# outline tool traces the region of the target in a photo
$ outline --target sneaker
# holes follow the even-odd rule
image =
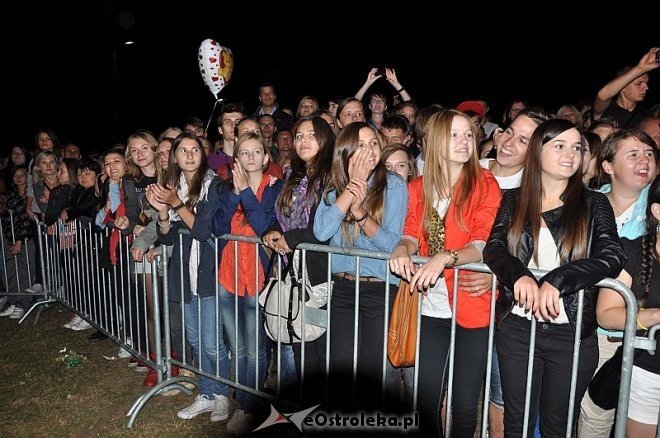
[[[132,357],[131,353],[128,350],[123,347],[119,347],[118,353],[118,357],[121,359],[124,359]],[[133,367],[130,365],[129,363],[129,367]]]
[[[179,376],[183,376],[188,377],[195,379],[197,379],[197,374],[185,368],[180,368],[179,371]],[[195,385],[191,383],[187,382],[180,382],[182,385],[191,390],[195,388]]]
[[[38,294],[43,293],[43,288],[41,284],[37,283],[34,284],[28,288],[25,289],[25,293],[26,292],[33,294]]]
[[[14,310],[17,307],[14,305],[9,305],[5,310],[0,313],[0,316],[9,316],[13,314]]]
[[[190,419],[194,418],[199,415],[206,412],[212,411],[215,405],[215,401],[208,398],[208,396],[199,394],[196,398],[194,402],[189,406],[181,410],[177,414],[177,416],[182,419]]]
[[[80,316],[76,315],[75,316],[72,320],[63,325],[64,328],[71,329],[75,326],[77,326],[83,320]]]
[[[211,413],[210,421],[215,422],[222,421],[227,419],[229,415],[229,403],[227,397],[223,395],[214,395],[214,405],[213,409]]]
[[[23,317],[25,313],[24,309],[20,308],[21,307],[14,306],[14,308],[13,313],[8,317],[11,319],[19,319]]]
[[[232,417],[227,424],[226,428],[229,433],[237,434],[242,429],[242,425],[245,419],[246,413],[241,409],[237,409],[234,413]]]
[[[147,374],[143,382],[143,386],[148,387],[152,387],[158,384],[158,374],[155,369],[151,368],[149,368],[147,372]]]
[[[86,330],[92,328],[92,325],[87,322],[87,321],[83,319],[76,325],[72,325],[71,328],[72,330],[77,331],[81,331]]]

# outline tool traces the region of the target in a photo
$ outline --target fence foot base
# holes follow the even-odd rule
[[[140,396],[134,403],[129,410],[127,414],[130,418],[127,424],[127,428],[131,429],[141,410],[151,398],[164,392],[165,388],[172,389],[177,389],[181,390],[188,395],[193,392],[179,383],[188,382],[198,387],[199,382],[193,378],[181,376],[165,380],[152,388],[148,391]],[[167,388],[171,386],[174,388]]]
[[[30,308],[19,321],[19,324],[23,323],[33,311],[33,310],[38,309],[33,325],[36,325],[40,317],[44,310],[47,310],[53,307],[57,300],[50,298],[42,301],[39,301],[30,307]]]

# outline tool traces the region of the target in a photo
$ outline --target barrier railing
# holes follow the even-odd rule
[[[173,388],[190,393],[183,383],[200,384],[189,376],[175,376],[173,370],[177,368],[187,369],[201,376],[267,400],[286,400],[292,405],[298,405],[305,397],[308,342],[304,342],[307,323],[326,328],[324,370],[324,402],[328,402],[332,389],[328,380],[331,373],[331,343],[333,332],[331,321],[332,290],[328,287],[328,306],[320,312],[315,307],[301,306],[300,372],[297,399],[291,399],[283,386],[282,377],[285,372],[285,357],[288,346],[278,337],[273,346],[277,356],[274,394],[264,391],[262,386],[267,368],[255,362],[253,384],[246,384],[241,377],[238,353],[232,356],[233,376],[220,376],[220,345],[222,338],[220,286],[218,280],[221,240],[227,240],[226,245],[234,245],[234,279],[238,282],[238,242],[254,245],[255,266],[260,267],[259,248],[263,243],[258,238],[228,235],[210,240],[215,258],[215,316],[216,326],[215,373],[202,369],[202,354],[201,347],[192,358],[184,346],[178,356],[173,354],[169,274],[159,279],[158,271],[168,273],[170,263],[164,246],[160,256],[150,264],[151,274],[147,273],[146,262],[142,263],[142,273],[138,273],[129,253],[129,240],[120,238],[118,264],[103,266],[99,255],[108,251],[106,234],[96,232],[93,225],[77,222],[73,235],[65,234],[57,226],[52,234],[43,233],[44,225],[39,223],[45,299],[35,304],[25,316],[40,306],[57,302],[74,312],[157,372],[158,384],[143,394],[128,411],[128,428],[133,425],[143,406],[154,396]],[[617,280],[607,279],[595,285],[616,290],[626,302],[626,322],[624,333],[621,379],[614,435],[624,437],[635,346],[654,352],[656,348],[655,335],[660,326],[652,327],[647,338],[635,338],[637,304],[631,291]],[[360,324],[358,313],[361,298],[360,259],[389,260],[389,253],[307,244],[298,246],[302,262],[301,284],[307,283],[307,252],[328,253],[326,282],[329,286],[333,282],[331,270],[333,256],[342,255],[354,257],[356,269],[354,304],[353,335],[351,378],[351,403],[355,406],[358,375],[358,343]],[[458,275],[455,275],[452,317],[449,356],[445,435],[451,437],[457,303],[461,298],[456,292]],[[391,292],[389,269],[385,280],[383,338],[380,372],[381,405],[385,403],[389,363],[386,356]],[[481,436],[487,436],[487,418],[494,335],[495,297],[492,293],[488,339],[488,348],[481,422]],[[566,434],[570,437],[575,405],[576,374],[579,355],[581,314],[579,310],[576,324]],[[532,318],[523,431],[529,423],[530,397],[536,323]],[[183,259],[178,259],[180,284],[178,290],[184,340],[186,336],[186,316],[183,292]],[[256,328],[254,344],[265,338],[259,306],[255,306],[254,313],[250,314]],[[454,268],[455,274],[459,271],[491,272],[485,264],[475,263]],[[412,412],[417,411],[419,370],[414,367]],[[162,331],[159,323],[155,323],[153,338],[149,340],[146,316],[151,311],[155,321],[163,321]],[[197,301],[197,345],[201,345],[201,304]],[[277,255],[277,279],[282,281],[283,256]],[[239,298],[235,293],[233,307],[234,317],[239,313]],[[416,363],[419,363],[420,325],[418,320]],[[238,344],[239,319],[235,317],[234,338]],[[146,290],[152,294],[152,309],[147,309]],[[182,231],[179,237],[179,254],[183,253]],[[429,258],[413,257],[413,262],[422,263]],[[583,290],[578,295],[580,310],[583,304]],[[255,272],[255,283],[260,284],[259,273]],[[532,271],[539,278],[544,271]],[[163,295],[162,302],[160,298],[161,284]]]

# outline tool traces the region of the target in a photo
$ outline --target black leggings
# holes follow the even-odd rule
[[[488,328],[466,329],[457,325],[455,359],[452,399],[452,437],[473,437],[476,429],[480,394],[487,364]],[[440,414],[443,398],[446,392],[447,382],[450,335],[451,335],[451,320],[422,316],[421,326],[418,401],[421,425],[421,436],[443,436]]]

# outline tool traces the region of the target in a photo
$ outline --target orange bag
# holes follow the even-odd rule
[[[410,284],[402,280],[396,295],[392,310],[388,332],[387,351],[388,357],[391,363],[395,367],[406,367],[415,365],[415,359],[417,336],[418,313],[419,293],[410,290]]]

